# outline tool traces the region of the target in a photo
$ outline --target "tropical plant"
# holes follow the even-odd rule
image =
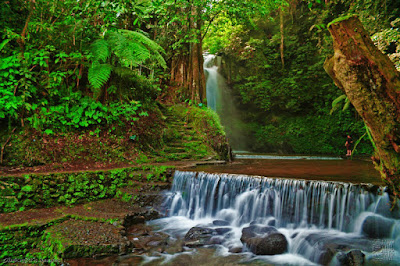
[[[91,52],[92,65],[89,69],[88,77],[89,81],[93,88],[96,95],[99,95],[99,89],[105,85],[109,79],[113,70],[120,68],[130,69],[131,71],[138,66],[147,68],[153,71],[155,67],[160,66],[164,68],[166,67],[166,63],[162,57],[163,49],[155,42],[150,39],[142,33],[128,30],[119,30],[117,31],[107,31],[103,38],[96,40],[91,46],[90,52]],[[116,71],[117,74],[122,71]]]
[[[333,99],[332,105],[332,109],[330,110],[330,114],[331,114],[337,110],[338,110],[340,106],[340,102],[344,101],[344,105],[342,109],[342,111],[343,111],[347,110],[350,106],[351,103],[350,102],[348,98],[345,94],[342,94],[334,100]]]

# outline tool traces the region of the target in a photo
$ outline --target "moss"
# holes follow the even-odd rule
[[[41,224],[33,225],[29,223],[20,224],[16,225],[4,226],[0,228],[0,264],[6,260],[4,259],[10,258],[16,260],[20,260],[32,258],[30,255],[34,249],[35,249],[42,243],[41,239],[45,230],[51,226],[65,221],[68,217],[63,217],[61,218],[56,218]],[[35,258],[44,258],[43,254],[39,253]]]
[[[70,173],[30,174],[22,177],[14,176],[0,177],[0,182],[8,189],[0,190],[0,207],[3,212],[10,212],[32,208],[41,207],[49,207],[63,204],[69,205],[106,198],[111,198],[116,196],[120,188],[127,186],[129,182],[134,180],[145,171],[152,173],[154,177],[150,181],[162,181],[169,170],[174,168],[170,166],[149,166],[136,167],[99,171],[94,171]]]

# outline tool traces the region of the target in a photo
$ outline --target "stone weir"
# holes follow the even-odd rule
[[[390,212],[390,204],[388,195],[382,187],[365,184],[287,179],[228,174],[214,174],[199,172],[186,172],[176,171],[172,188],[166,202],[169,216],[185,216],[192,219],[200,219],[206,217],[216,216],[221,217],[224,210],[229,209],[235,211],[235,216],[231,211],[227,218],[235,225],[239,226],[259,219],[274,218],[276,226],[283,227],[290,225],[296,227],[305,227],[313,225],[319,228],[335,229],[346,232],[357,230],[357,219],[363,213],[368,212],[391,218],[399,218],[399,212]]]
[[[310,262],[323,264],[334,261],[342,260],[339,264],[358,255],[363,259],[372,261],[377,252],[382,250],[385,242],[388,249],[399,255],[400,239],[400,214],[398,204],[392,211],[389,197],[384,187],[362,184],[260,177],[241,175],[175,171],[173,185],[164,203],[165,214],[172,219],[177,216],[181,220],[186,218],[186,224],[190,221],[197,225],[186,232],[185,238],[187,246],[215,244],[215,237],[219,238],[218,243],[223,245],[231,252],[244,252],[249,251],[257,255],[294,254],[304,258]],[[271,241],[279,250],[275,252],[267,247]],[[270,241],[263,241],[271,235],[275,236]],[[224,235],[228,231],[240,233],[232,234]]]

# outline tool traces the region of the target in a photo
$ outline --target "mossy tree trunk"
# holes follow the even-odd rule
[[[400,75],[389,58],[375,47],[370,37],[357,17],[353,16],[334,21],[328,25],[333,41],[334,55],[325,61],[324,67],[335,83],[347,96],[370,130],[376,147],[375,154],[373,158],[375,166],[380,172],[383,179],[390,189],[393,196],[400,198]]]

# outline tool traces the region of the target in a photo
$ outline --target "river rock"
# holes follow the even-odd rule
[[[185,236],[184,239],[184,245],[190,247],[197,247],[205,245],[211,244],[211,238],[217,234],[216,230],[210,228],[196,227],[192,227]]]
[[[399,207],[400,207],[398,202],[396,202],[396,206],[395,206],[393,211],[392,209],[392,202],[388,194],[386,193],[380,198],[375,208],[376,209],[376,213],[389,218],[400,219],[400,214]]]
[[[241,241],[246,244],[250,251],[257,255],[272,255],[281,254],[287,251],[288,243],[284,235],[278,232],[276,228],[269,226],[262,226],[252,225],[242,229]]]
[[[260,234],[263,234],[277,232],[279,231],[274,227],[270,226],[263,226],[255,225],[251,225],[251,226],[243,228],[242,231],[241,241],[244,242],[248,241],[246,240],[248,239],[256,236]]]
[[[232,253],[241,253],[243,251],[243,247],[235,246],[230,248],[229,247],[229,252]]]
[[[240,237],[241,242],[246,243],[249,239],[257,236],[258,235],[254,232],[253,231],[250,227],[247,227],[242,229],[242,233],[241,238]]]
[[[214,236],[209,240],[209,244],[214,245],[221,245],[223,243],[224,239],[222,236]]]
[[[365,259],[365,254],[363,253],[359,250],[353,250],[346,253],[342,252],[338,253],[336,257],[341,266],[342,265],[346,265],[359,266],[364,265]]]
[[[218,235],[223,235],[227,233],[232,231],[232,229],[230,228],[215,228],[215,232],[216,231]]]
[[[362,233],[368,237],[373,238],[386,238],[391,237],[391,234],[392,228],[395,222],[392,220],[379,215],[369,215],[371,216],[366,217],[362,225]]]
[[[257,255],[273,255],[285,253],[287,251],[288,243],[284,235],[280,233],[271,233],[264,236],[259,236],[253,237],[249,239],[245,242],[251,252]]]
[[[213,223],[213,225],[220,226],[228,226],[231,224],[227,221],[221,220],[214,220]]]

